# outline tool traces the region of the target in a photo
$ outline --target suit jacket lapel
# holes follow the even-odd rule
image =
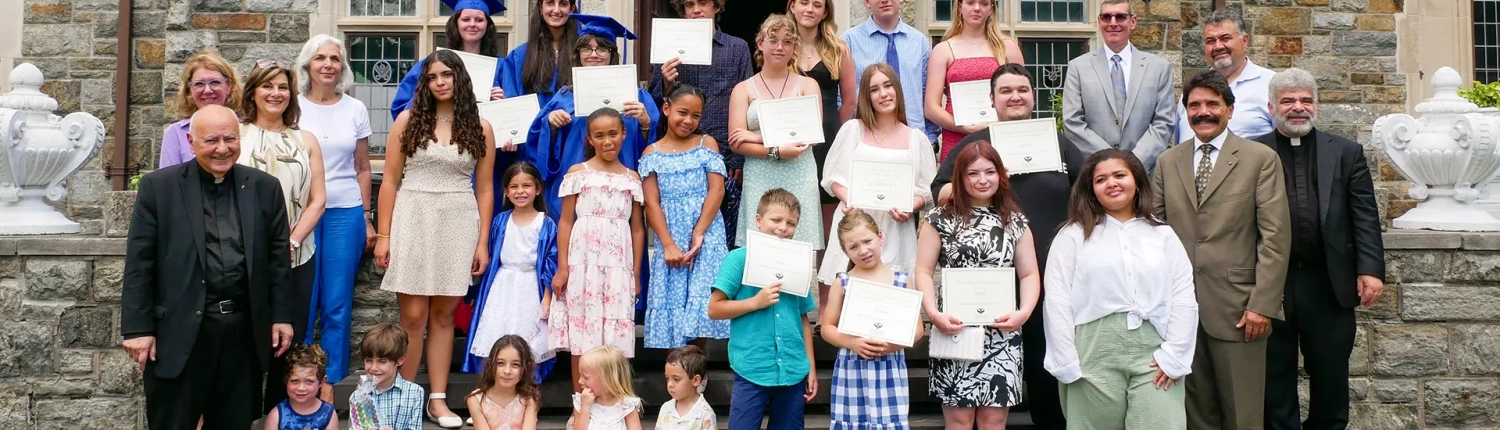
[[[1332,189],[1335,179],[1335,174],[1340,169],[1339,155],[1336,151],[1336,147],[1332,139],[1314,129],[1311,134],[1314,139],[1310,139],[1315,146],[1317,172],[1320,221],[1325,225],[1329,212]]]
[[[248,174],[250,168],[237,165],[231,168],[231,173],[236,181],[236,192],[239,214],[242,241],[244,249],[247,278],[248,283],[253,283],[254,263],[253,259],[256,254],[255,242],[257,221],[255,217],[258,205],[256,201],[256,189]]]
[[[1116,102],[1111,75],[1111,66],[1108,57],[1108,50],[1102,47],[1094,52],[1094,65],[1095,71],[1098,76],[1101,83],[1101,89],[1105,96],[1111,110],[1116,114],[1117,118],[1121,117],[1122,113],[1115,110]]]
[[[1235,136],[1226,129],[1225,133],[1230,133],[1226,138],[1217,160],[1214,164],[1209,181],[1205,188],[1204,194],[1204,200],[1207,200],[1224,181],[1233,169],[1237,163],[1237,153],[1241,145],[1238,137]]]
[[[1128,80],[1126,101],[1124,113],[1122,115],[1121,128],[1123,129],[1130,118],[1133,110],[1134,103],[1141,91],[1141,82],[1147,70],[1147,66],[1144,55],[1139,49],[1133,49],[1131,72]]]
[[[187,167],[183,180],[180,184],[180,192],[183,208],[195,247],[198,252],[196,259],[206,277],[207,272],[206,259],[207,256],[205,224],[201,181],[199,169],[195,161],[188,161],[194,164]]]
[[[1179,176],[1179,181],[1183,186],[1186,193],[1194,208],[1200,207],[1200,203],[1197,197],[1195,187],[1195,174],[1194,155],[1193,151],[1189,151],[1177,163],[1177,172]],[[1165,193],[1165,190],[1160,191]]]

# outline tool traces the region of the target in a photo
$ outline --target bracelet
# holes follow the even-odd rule
[[[390,238],[391,236],[387,234],[378,234],[378,233],[376,234],[377,238]]]

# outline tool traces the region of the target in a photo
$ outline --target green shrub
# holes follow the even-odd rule
[[[128,190],[137,190],[139,183],[141,179],[145,173],[139,173],[134,175],[129,178],[128,185]]]
[[[1500,107],[1500,82],[1493,82],[1486,84],[1480,84],[1476,83],[1473,88],[1465,90],[1462,89],[1458,91],[1459,95],[1482,108],[1489,107]]]
[[[1062,111],[1063,95],[1062,91],[1054,91],[1049,100],[1051,110],[1054,112],[1053,115],[1058,132],[1063,132],[1063,120]]]

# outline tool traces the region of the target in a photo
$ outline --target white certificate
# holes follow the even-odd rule
[[[811,244],[795,240],[785,239],[754,231],[747,231],[747,253],[742,282],[746,285],[767,288],[774,282],[780,282],[781,292],[807,298],[813,278],[815,253]]]
[[[489,101],[491,90],[493,86],[498,60],[497,58],[455,50],[451,50],[460,57],[470,78],[476,101],[481,103]],[[437,48],[444,50],[449,50],[445,48]]]
[[[838,328],[841,333],[908,347],[912,346],[917,325],[919,321],[923,295],[920,291],[881,284],[851,277],[845,288]]]
[[[989,126],[992,147],[997,151],[1008,174],[1013,175],[1049,171],[1064,171],[1057,136],[1056,124],[1054,118],[1042,118],[1038,119],[996,122]]]
[[[478,105],[479,115],[490,123],[492,127],[497,147],[509,141],[513,144],[523,143],[526,139],[529,128],[540,112],[539,102],[535,93],[522,96],[511,97],[499,100],[482,102]]]
[[[903,212],[910,212],[915,198],[915,167],[911,163],[858,160],[852,160],[850,167],[850,183],[848,189],[849,206],[885,212],[893,208],[899,209]]]
[[[942,286],[941,291],[943,302],[942,312],[957,317],[966,325],[989,325],[1002,315],[1017,310],[1015,269],[1011,268],[944,268],[942,272]]]
[[[998,116],[993,106],[990,96],[991,89],[990,80],[976,80],[974,81],[958,82],[949,84],[949,100],[952,106],[955,124],[961,126],[977,124],[986,124],[998,121]]]
[[[757,105],[763,143],[767,147],[789,146],[798,142],[809,144],[824,143],[822,124],[822,109],[816,96],[800,96],[771,100],[762,98]]]
[[[714,25],[711,19],[674,19],[656,18],[652,20],[650,62],[654,64],[663,64],[674,58],[680,58],[681,64],[696,65],[712,65],[712,43],[714,35]]]
[[[586,117],[601,108],[608,107],[619,111],[624,109],[624,103],[638,100],[637,72],[635,64],[614,66],[576,67],[572,69],[573,74],[575,105],[574,116],[579,117]]]

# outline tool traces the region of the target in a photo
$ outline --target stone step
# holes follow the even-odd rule
[[[940,411],[929,411],[919,414],[914,412],[907,417],[912,430],[944,430],[943,418]],[[565,430],[568,417],[565,413],[543,414],[538,419],[537,430]],[[805,428],[809,430],[826,430],[830,428],[830,417],[826,413],[805,415]],[[1006,429],[1015,430],[1032,429],[1029,414],[1022,412],[1011,412]],[[641,420],[643,430],[654,429],[657,410],[648,408]],[[720,410],[719,414],[718,429],[728,430],[727,410]],[[424,422],[423,430],[442,430],[435,423]],[[350,425],[346,417],[340,422],[340,428],[349,429]],[[459,412],[460,416],[468,417],[467,413]],[[473,429],[472,425],[464,428]],[[260,428],[258,423],[255,428]]]

